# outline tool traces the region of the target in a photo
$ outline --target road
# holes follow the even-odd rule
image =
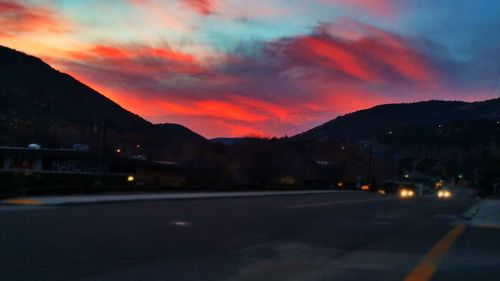
[[[456,280],[500,280],[500,229],[482,228],[466,226],[460,215],[479,201],[463,194],[451,200],[441,201],[431,197],[402,200],[392,196],[379,196],[369,193],[352,193],[189,200],[99,204],[64,206],[0,206],[0,237],[2,244],[0,255],[0,280],[188,280],[380,280]]]

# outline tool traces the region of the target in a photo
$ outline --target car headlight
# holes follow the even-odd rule
[[[415,191],[410,189],[403,189],[401,190],[400,190],[399,194],[401,198],[415,197],[413,196],[415,196]]]
[[[449,190],[439,190],[437,194],[438,198],[450,198],[452,194],[451,193]]]

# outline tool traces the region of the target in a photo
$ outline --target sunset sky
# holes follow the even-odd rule
[[[116,1],[88,0],[18,1],[0,0],[0,44],[40,57],[55,68],[72,75],[129,110],[155,123],[180,123],[208,138],[224,136],[277,136],[292,135],[321,124],[342,114],[380,104],[435,99],[475,101],[499,97],[500,49],[500,0],[404,0],[400,1],[378,0],[252,0],[138,0]]]

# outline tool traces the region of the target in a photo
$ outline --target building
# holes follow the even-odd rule
[[[82,187],[100,185],[119,186],[127,188],[133,186],[180,187],[185,181],[181,168],[177,163],[167,162],[156,162],[123,157],[113,154],[102,154],[94,153],[80,147],[72,149],[53,149],[31,146],[29,147],[0,147],[0,189],[3,186],[11,189],[17,186],[30,187],[42,187],[75,186]]]

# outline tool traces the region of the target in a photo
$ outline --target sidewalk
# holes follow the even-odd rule
[[[80,204],[108,203],[117,202],[151,201],[164,200],[179,200],[202,199],[228,198],[251,197],[273,196],[292,195],[312,195],[317,194],[355,192],[353,191],[325,190],[316,190],[314,191],[268,191],[252,192],[248,191],[240,192],[187,192],[167,193],[145,194],[124,194],[102,195],[85,195],[63,196],[44,196],[22,197],[8,199],[0,201],[1,204],[18,205],[57,205]]]
[[[475,214],[470,221],[469,224],[471,226],[486,228],[500,228],[500,200],[487,200],[482,203],[477,210]]]

